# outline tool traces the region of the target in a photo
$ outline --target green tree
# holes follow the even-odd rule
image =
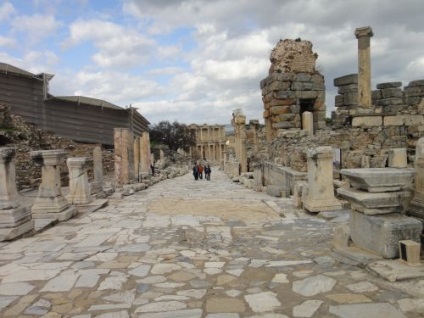
[[[188,129],[187,125],[179,123],[176,121],[171,124],[169,121],[161,121],[153,126],[149,129],[150,139],[153,145],[158,145],[162,144],[168,146],[170,150],[177,151],[178,149],[182,149],[187,152],[190,148],[196,144],[196,140],[194,132]]]

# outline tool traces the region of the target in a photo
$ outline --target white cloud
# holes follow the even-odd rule
[[[0,21],[4,22],[10,19],[16,12],[15,8],[14,7],[11,3],[6,1],[7,2],[3,2],[0,6]]]
[[[45,38],[55,33],[55,32],[60,26],[60,22],[56,20],[54,16],[48,15],[35,14],[31,16],[24,15],[15,17],[12,22],[12,26],[14,30],[25,33],[27,37],[31,42],[35,42],[43,38]]]
[[[13,38],[2,36],[0,34],[0,47],[13,47],[16,43],[16,42]]]
[[[160,85],[153,81],[146,80],[140,77],[132,76],[121,72],[109,71],[90,72],[83,70],[75,74],[68,74],[64,73],[56,74],[54,81],[51,82],[51,93],[54,95],[76,95],[89,96],[95,98],[106,100],[119,106],[123,106],[131,104],[138,100],[143,99],[149,96],[153,96],[161,94],[163,90]]]
[[[70,25],[70,37],[63,42],[63,47],[68,48],[87,41],[93,41],[94,45],[99,51],[92,56],[93,61],[103,68],[116,67],[130,67],[146,61],[151,54],[156,42],[139,33],[135,30],[130,29],[111,22],[99,20],[93,20],[85,21],[79,20]]]

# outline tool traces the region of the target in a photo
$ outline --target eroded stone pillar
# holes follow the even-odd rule
[[[140,173],[143,175],[148,175],[150,171],[151,158],[150,141],[150,137],[148,132],[143,132],[141,137],[140,140]]]
[[[247,160],[246,137],[246,117],[240,109],[234,110],[232,124],[234,128],[235,132],[235,147],[236,159],[240,164],[240,173],[247,172]]]
[[[328,210],[332,210],[341,209],[341,203],[334,197],[333,174],[333,152],[331,146],[323,146],[308,151],[307,155],[308,159],[308,185],[305,197],[303,199],[303,205],[305,209],[311,212],[318,212]]]
[[[355,35],[358,40],[358,105],[362,107],[371,107],[371,70],[370,47],[370,39],[373,35],[372,28],[368,26],[366,27],[360,27],[355,30]]]
[[[117,186],[122,186],[125,184],[130,184],[134,179],[133,140],[133,136],[131,131],[127,128],[114,128],[114,139],[115,161],[115,177]]]
[[[140,154],[141,156],[140,149],[140,137],[138,137],[134,139],[133,151],[134,155],[134,170],[135,178],[137,181],[138,183],[140,180],[140,176],[139,178],[140,172],[139,170],[140,166],[140,159],[141,161]]]
[[[414,216],[420,220],[424,223],[424,138],[420,138],[417,142],[416,146],[415,165],[416,174],[415,181],[415,190],[413,198],[409,205],[408,210],[408,215]]]
[[[96,145],[94,149],[93,150],[93,176],[94,180],[91,183],[91,194],[101,194],[103,191],[103,169],[102,154],[101,145]]]
[[[302,115],[302,130],[307,131],[309,136],[312,136],[314,132],[313,117],[313,113],[311,112],[305,111]]]
[[[15,152],[15,148],[4,147],[6,148],[0,148],[0,241],[11,240],[34,229],[34,224],[29,207],[23,206],[21,203],[21,199],[16,187],[16,174],[14,162]]]
[[[65,221],[77,214],[77,210],[76,207],[70,204],[63,195],[61,190],[60,169],[60,164],[66,160],[67,153],[63,150],[41,150],[30,152],[31,157],[37,165],[41,166],[42,174],[42,181],[40,185],[38,195],[31,209],[32,215],[33,218],[42,219],[56,219],[60,221]]]
[[[69,193],[67,197],[68,201],[72,204],[79,205],[83,205],[88,204],[93,201],[93,199],[90,194],[90,190],[89,186],[87,170],[91,162],[88,158],[83,157],[79,158],[67,158],[67,164],[69,172]]]

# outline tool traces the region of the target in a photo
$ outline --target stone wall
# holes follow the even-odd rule
[[[16,168],[16,180],[18,190],[34,188],[38,187],[41,181],[41,171],[40,167],[36,166],[30,157],[29,152],[36,150],[63,149],[68,152],[69,157],[87,157],[91,158],[95,144],[81,144],[68,139],[58,137],[51,133],[42,131],[38,129],[33,125],[27,124],[21,117],[17,116],[11,115],[8,107],[0,104],[0,116],[3,120],[0,124],[0,146],[14,147],[16,150],[15,164]],[[114,167],[113,151],[103,149],[103,166],[105,175],[112,174]],[[68,170],[65,162],[61,166],[61,178],[63,186],[68,186]],[[90,181],[92,178],[92,168],[90,168],[89,173]]]
[[[270,141],[278,135],[278,131],[282,129],[302,129],[302,113],[308,111],[313,113],[313,118],[314,130],[325,128],[325,89],[324,78],[315,68],[315,62],[318,54],[312,52],[312,44],[308,41],[286,39],[278,43],[271,53],[270,59],[271,65],[269,72],[269,76],[262,80],[260,84],[262,92],[264,108],[263,116],[265,120],[267,135],[267,140]]]

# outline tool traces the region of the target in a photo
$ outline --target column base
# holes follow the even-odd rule
[[[41,213],[37,212],[32,214],[32,218],[35,219],[54,219],[60,221],[65,221],[69,219],[78,214],[78,209],[74,206],[69,206],[66,210],[59,212],[55,212]]]
[[[21,236],[26,233],[30,232],[34,230],[34,220],[29,220],[29,221],[12,228],[0,228],[0,242],[2,241],[6,241],[14,239]]]
[[[4,210],[0,210],[0,228],[1,228],[10,227],[8,228],[16,227],[19,225],[28,221],[31,219],[31,212],[29,207],[25,206],[18,206],[18,207],[10,209]]]
[[[307,198],[303,200],[303,208],[310,212],[318,212],[325,211],[338,210],[342,208],[342,206],[340,202],[336,199],[335,198],[322,200],[316,200]]]

